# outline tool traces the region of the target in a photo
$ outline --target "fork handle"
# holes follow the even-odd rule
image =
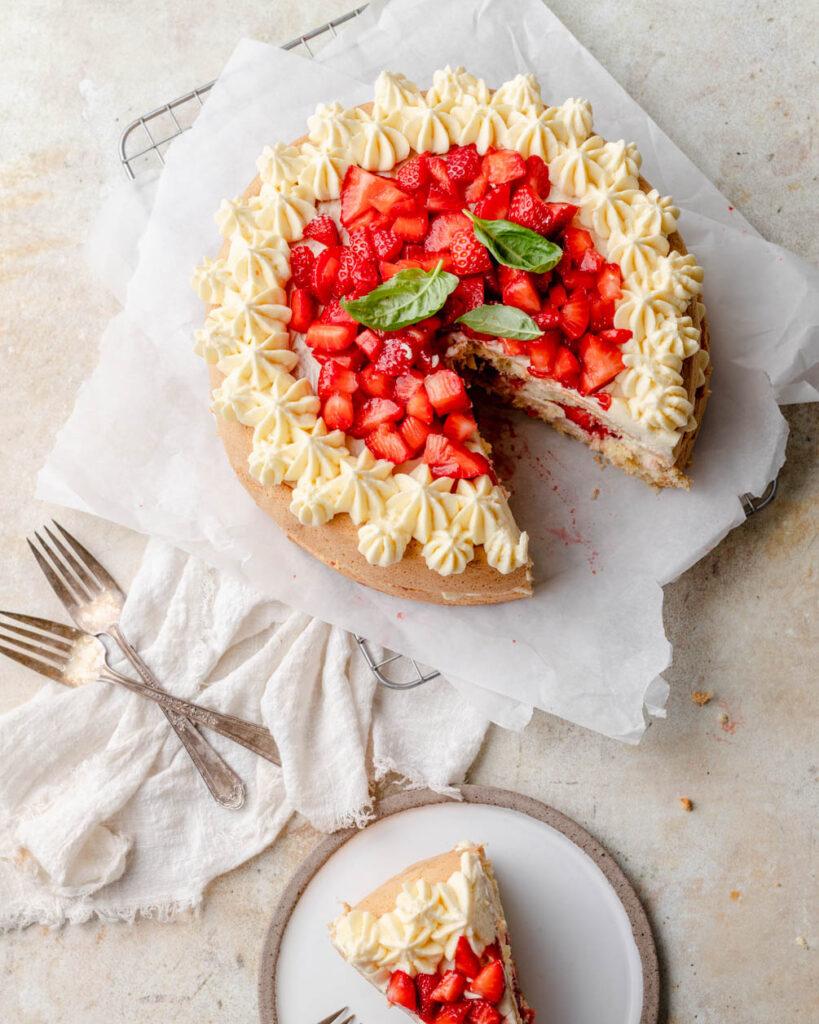
[[[154,689],[105,667],[98,676],[106,681],[117,682],[132,691],[158,704],[164,709],[178,712],[186,718],[210,729],[244,746],[253,752],[277,765],[281,765],[279,751],[271,734],[265,727],[245,721],[237,717],[213,710],[170,694],[166,690]]]
[[[169,708],[163,708],[166,717],[188,753],[214,799],[227,808],[238,809],[244,805],[246,793],[244,783],[188,718]],[[160,684],[140,655],[127,640],[118,625],[113,625],[106,632],[115,641],[140,676],[147,688],[152,691],[161,690]]]

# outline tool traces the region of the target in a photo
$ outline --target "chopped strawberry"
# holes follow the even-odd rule
[[[431,433],[427,439],[423,456],[423,461],[427,464],[432,466],[442,464],[453,459],[453,448],[451,442],[444,435],[437,433]]]
[[[499,1011],[489,1002],[485,1000],[473,1000],[468,1017],[469,1024],[500,1024],[503,1018]]]
[[[624,369],[624,362],[620,348],[613,342],[593,334],[585,334],[578,343],[578,354],[583,367],[579,390],[584,394],[588,394],[605,385]]]
[[[492,264],[488,250],[478,240],[471,229],[455,233],[451,241],[451,254],[453,266],[456,274],[463,275],[470,275],[482,272],[491,268]]]
[[[403,417],[403,409],[393,401],[385,398],[369,397],[357,408],[356,413],[353,433],[358,437],[364,437],[381,425],[387,423],[395,423]]]
[[[484,303],[484,278],[479,275],[461,277],[458,285],[447,301],[442,311],[443,321],[447,326],[469,310],[476,308]]]
[[[511,185],[507,183],[503,183],[489,190],[485,195],[476,205],[474,211],[475,215],[487,220],[500,219],[507,219],[509,212]]]
[[[377,357],[382,347],[383,343],[382,339],[371,330],[368,329],[356,335],[355,342],[366,355],[369,359],[374,361]]]
[[[345,246],[339,249],[339,265],[333,287],[333,293],[337,296],[348,296],[356,289],[356,274],[359,269],[359,265],[363,266],[366,262],[357,257],[350,247]],[[377,270],[373,265],[376,280],[378,284],[378,275]]]
[[[486,963],[492,960],[501,960],[501,954],[498,942],[494,941],[485,947],[482,956],[483,963]]]
[[[397,263],[385,261],[381,261],[379,264],[379,272],[383,281],[387,281],[401,270],[406,269]]]
[[[394,222],[392,230],[400,239],[412,241],[419,241],[423,239],[426,233],[428,226],[428,215],[426,211],[406,216],[398,216]]]
[[[633,333],[629,330],[623,329],[609,329],[600,332],[600,337],[617,345],[621,345],[631,339]]]
[[[364,438],[365,444],[376,457],[398,464],[405,462],[412,457],[413,452],[401,434],[393,424],[382,424]]]
[[[533,278],[538,292],[542,295],[546,295],[553,281],[554,273],[553,271],[548,271],[538,274],[533,274]]]
[[[570,224],[579,209],[578,206],[566,203],[545,203],[546,226],[544,228],[543,233],[549,236],[553,236]]]
[[[548,166],[541,157],[533,154],[526,159],[526,173],[525,184],[542,200],[547,199],[550,191],[550,179]]]
[[[305,340],[308,346],[319,351],[328,352],[341,351],[353,343],[355,337],[357,325],[313,323],[308,329]]]
[[[426,374],[430,374],[435,372],[441,367],[442,363],[441,357],[438,352],[425,348],[420,351],[416,357],[415,364],[416,368]]]
[[[374,364],[378,371],[394,377],[407,372],[412,366],[417,353],[410,341],[405,337],[398,335],[392,335],[385,339],[381,350]]]
[[[448,193],[436,183],[429,187],[426,203],[427,209],[431,212],[454,212],[462,210],[464,202],[459,195]]]
[[[521,185],[516,190],[512,198],[509,208],[508,219],[541,234],[545,234],[549,224],[547,206],[528,185]]]
[[[314,293],[321,303],[325,303],[330,299],[338,273],[340,264],[339,248],[324,248],[317,257],[314,264],[312,286]]]
[[[516,269],[501,265],[498,272],[502,295],[504,304],[516,307],[530,314],[539,314],[541,309],[541,301],[531,275],[525,271]]]
[[[418,1015],[425,1024],[434,1024],[435,1017],[440,1009],[440,1004],[431,998],[431,993],[440,981],[440,975],[436,974],[422,974],[417,975],[415,981],[418,998]]]
[[[549,293],[549,303],[555,307],[560,308],[568,301],[568,296],[566,290],[561,283],[552,286]]]
[[[474,143],[464,146],[451,148],[445,159],[449,180],[456,182],[471,182],[481,174],[481,158]]]
[[[596,287],[596,274],[584,272],[578,269],[570,268],[563,270],[561,275],[564,286],[571,291],[578,289],[585,291],[590,291]]]
[[[414,455],[423,448],[427,438],[431,431],[431,427],[423,421],[412,416],[407,416],[401,422],[398,428],[401,435]]]
[[[423,389],[425,376],[417,370],[410,370],[402,374],[395,379],[395,398],[397,402],[405,404],[419,391]]]
[[[549,300],[543,304],[539,313],[534,315],[533,318],[539,327],[544,331],[553,329],[559,327],[559,309]]]
[[[439,984],[431,994],[431,998],[440,1002],[453,1003],[459,1001],[465,990],[466,986],[466,979],[463,974],[456,970],[452,970],[444,973]]]
[[[429,169],[432,177],[441,189],[446,193],[450,195],[459,195],[458,181],[450,176],[448,162],[442,158],[437,156],[431,156],[428,160]]]
[[[616,264],[606,263],[600,272],[597,279],[597,290],[603,300],[610,301],[614,301],[618,300],[622,297],[621,284],[622,281],[620,267]]]
[[[575,265],[579,265],[587,249],[593,249],[593,241],[589,232],[585,229],[574,227],[568,227],[564,230],[563,237],[563,241],[566,251],[570,253]]]
[[[466,936],[462,935],[458,940],[456,948],[454,961],[456,969],[470,979],[476,977],[480,970],[480,963],[479,959],[473,950]]]
[[[428,159],[424,154],[420,154],[405,162],[398,170],[396,174],[396,181],[401,188],[408,192],[416,192],[429,183],[430,177]]]
[[[592,332],[596,333],[603,330],[612,328],[615,309],[614,301],[605,301],[598,294],[593,294],[590,299],[590,311],[589,328]]]
[[[526,166],[522,157],[516,152],[509,150],[501,150],[494,153],[487,153],[483,159],[483,168],[491,185],[497,185],[524,177],[526,173]]]
[[[426,389],[422,387],[406,401],[406,406],[407,414],[427,424],[431,424],[434,419],[434,410]]]
[[[600,391],[594,397],[603,409],[607,410],[611,407],[612,399],[612,395],[609,393]]]
[[[433,219],[430,225],[429,230],[424,242],[424,249],[428,252],[436,252],[449,249],[454,235],[461,231],[471,231],[471,222],[463,213],[459,212],[441,213]]]
[[[529,343],[510,338],[500,338],[499,340],[506,355],[513,356],[519,356],[527,354],[529,349]]]
[[[412,260],[423,259],[428,255],[424,245],[406,242],[403,246],[401,256],[401,260]]]
[[[489,187],[488,178],[485,173],[481,172],[465,190],[465,198],[468,203],[474,203],[482,199],[486,194]]]
[[[561,306],[560,315],[560,327],[568,339],[577,339],[585,332],[588,325],[590,312],[590,303],[588,298],[578,294],[573,294],[572,298]]]
[[[445,420],[443,426],[443,432],[445,436],[452,440],[461,442],[466,440],[473,435],[477,427],[476,419],[471,414],[465,413],[455,412],[448,415]]]
[[[291,273],[294,286],[298,288],[310,288],[313,283],[313,268],[315,261],[315,257],[311,249],[305,245],[299,245],[290,249],[290,261]]]
[[[470,985],[470,992],[478,995],[491,1003],[496,1003],[500,1001],[506,986],[506,981],[502,961],[498,960],[491,960],[479,973]]]
[[[350,369],[345,368],[335,360],[331,359],[324,363],[320,372],[317,385],[317,392],[320,399],[324,399],[334,392],[353,394],[358,388],[359,382],[357,373]]]
[[[336,297],[331,299],[325,306],[318,318],[318,322],[332,324],[356,324],[356,322],[344,308],[340,304],[339,299]]]
[[[390,230],[382,229],[370,230],[371,245],[378,259],[388,261],[393,260],[397,257],[401,250],[402,244],[402,240]]]
[[[394,379],[389,375],[379,372],[373,364],[369,362],[361,371],[359,375],[359,384],[363,392],[372,397],[392,399],[394,395]]]
[[[470,410],[471,404],[462,380],[454,370],[443,369],[425,378],[424,385],[433,407],[438,415],[445,415],[451,412],[464,412]]]
[[[442,1007],[434,1019],[434,1024],[462,1024],[466,1020],[471,1008],[471,1001],[467,1000],[463,1000],[460,1002],[446,1005]]]
[[[377,257],[373,248],[370,229],[366,227],[352,229],[349,233],[349,246],[357,257],[366,260],[373,260]]]
[[[323,405],[322,414],[326,426],[331,430],[339,429],[346,432],[352,427],[354,420],[354,406],[352,396],[346,393],[339,392],[329,396]]]
[[[305,238],[309,238],[326,246],[335,246],[339,245],[339,238],[337,226],[331,217],[327,215],[318,215],[308,222],[304,228],[303,234]]]
[[[408,196],[392,179],[381,177],[352,164],[346,172],[341,191],[341,221],[347,228],[359,226],[358,217],[370,210],[374,209],[380,213],[387,215],[396,203],[406,200]]]
[[[305,333],[315,318],[315,301],[311,293],[305,288],[294,288],[290,300],[292,315],[289,325],[290,329],[298,333]]]
[[[357,372],[362,368],[366,361],[364,353],[354,345],[350,345],[347,349],[331,352],[325,352],[318,350],[313,350],[313,357],[322,365],[326,362],[332,359],[339,367]]]
[[[552,377],[557,353],[560,347],[561,337],[560,332],[556,330],[551,330],[546,332],[536,341],[529,344],[530,363],[527,371],[533,376],[540,378]]]
[[[491,467],[487,459],[481,453],[472,451],[460,444],[449,442],[450,446],[448,461],[431,465],[430,470],[434,477],[446,477],[456,479],[472,479],[484,475],[493,476]]]
[[[596,274],[602,270],[605,265],[605,261],[602,255],[593,248],[587,248],[578,264],[578,270],[585,272]]]
[[[557,352],[552,377],[559,383],[566,387],[577,387],[580,380],[581,368],[576,356],[566,346],[560,346]]]
[[[415,985],[411,977],[403,971],[397,970],[391,975],[386,994],[388,1001],[392,1004],[398,1004],[414,1012],[416,1010],[417,1002]]]

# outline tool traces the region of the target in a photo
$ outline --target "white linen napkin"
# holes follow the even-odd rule
[[[413,785],[454,793],[479,748],[496,707],[488,694],[483,711],[442,678],[407,692],[388,691],[377,683],[349,633],[258,594],[237,578],[210,567],[159,540],[151,540],[129,594],[122,617],[123,629],[170,692],[249,720],[262,720],[276,738],[284,762],[281,769],[211,731],[207,735],[247,784],[247,801],[241,811],[226,810],[214,802],[157,705],[112,684],[94,683],[73,690],[48,682],[32,700],[0,717],[0,750],[5,751],[0,779],[0,931],[36,923],[53,926],[92,918],[134,920],[139,914],[166,917],[200,903],[206,884],[269,846],[294,812],[300,812],[321,832],[365,823],[370,813],[372,781],[393,770]],[[523,726],[530,711],[507,712],[505,724]],[[111,663],[127,673],[124,662],[111,658]]]

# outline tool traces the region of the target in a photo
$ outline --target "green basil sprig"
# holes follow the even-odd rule
[[[472,220],[474,233],[476,237],[500,263],[506,266],[535,273],[544,273],[554,268],[562,257],[562,248],[536,232],[508,220],[484,220],[464,208],[463,212]]]
[[[477,307],[467,312],[457,319],[455,323],[462,323],[478,333],[524,341],[534,341],[544,333],[534,320],[518,308],[501,304],[491,304]]]
[[[425,271],[420,268],[409,268],[401,270],[362,298],[351,300],[342,300],[341,305],[356,321],[370,328],[385,331],[399,330],[433,315],[442,307],[459,282],[458,277],[442,270],[443,260],[431,271]]]

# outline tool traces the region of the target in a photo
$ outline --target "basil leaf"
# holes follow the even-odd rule
[[[544,273],[554,268],[562,257],[562,248],[536,232],[515,223],[505,220],[485,220],[466,210],[462,211],[472,220],[474,233],[476,237],[500,263],[509,267],[536,273]]]
[[[534,320],[518,308],[500,304],[490,304],[472,309],[457,319],[455,323],[462,323],[477,332],[498,337],[524,341],[532,341],[540,337],[543,333]]]
[[[442,270],[442,261],[431,271],[425,271],[420,268],[409,268],[402,270],[361,298],[352,300],[342,300],[341,305],[356,321],[370,328],[386,331],[398,330],[434,315],[444,304],[459,282],[458,277]]]

